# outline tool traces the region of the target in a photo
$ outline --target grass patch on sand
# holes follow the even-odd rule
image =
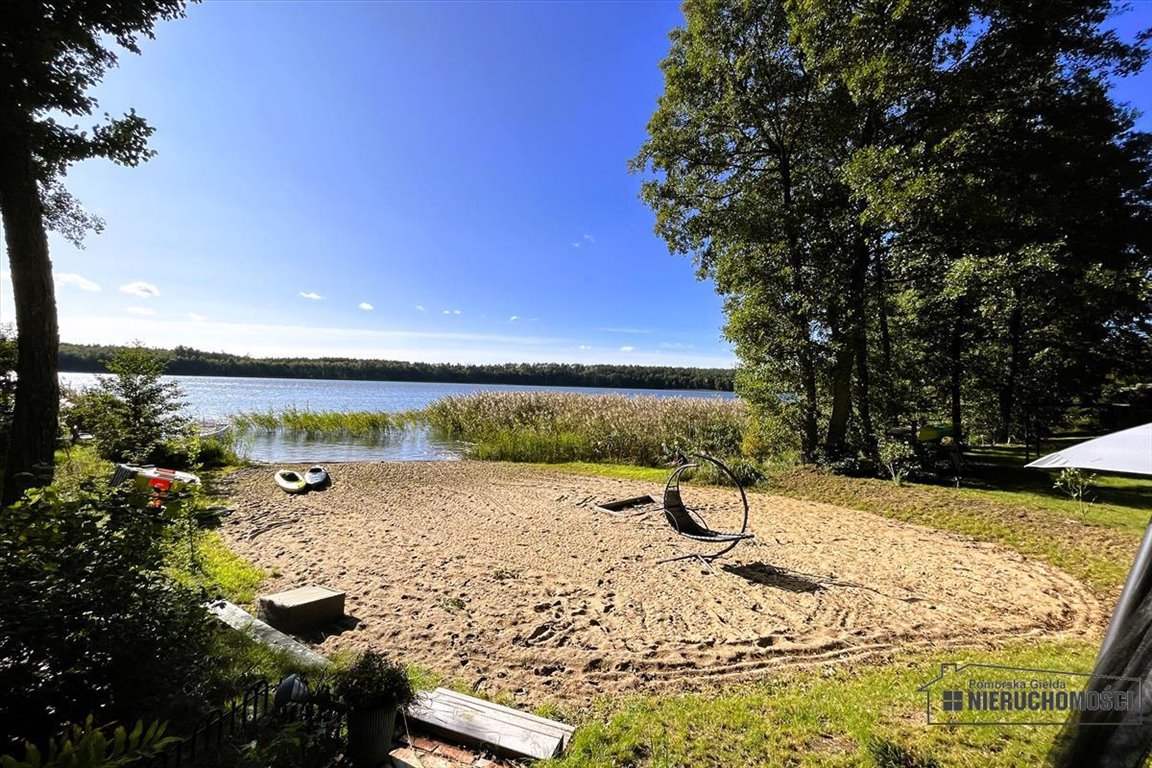
[[[173,571],[174,577],[184,585],[203,589],[212,596],[219,596],[237,604],[250,605],[255,602],[257,591],[265,576],[261,569],[230,550],[219,533],[211,530],[197,531],[193,544],[195,550],[190,560],[181,563]]]
[[[1082,643],[1032,643],[1015,645],[1000,651],[956,651],[943,655],[897,657],[888,664],[781,673],[762,683],[725,688],[713,694],[625,697],[599,700],[577,718],[580,725],[564,758],[539,764],[551,768],[574,766],[680,766],[684,765],[861,767],[932,766],[1041,765],[1058,729],[1054,726],[986,726],[966,728],[927,727],[925,720],[925,694],[916,689],[938,674],[940,662],[976,663],[1082,672],[1091,670],[1096,648]],[[895,763],[896,754],[908,759]]]

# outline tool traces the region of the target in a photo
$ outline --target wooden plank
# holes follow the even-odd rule
[[[483,745],[504,756],[520,758],[547,759],[559,755],[563,747],[563,739],[553,733],[541,733],[538,724],[526,719],[518,726],[496,718],[490,710],[456,698],[446,697],[434,692],[418,694],[417,702],[409,708],[407,717],[434,734],[468,744]]]
[[[556,721],[547,719],[531,713],[507,707],[444,688],[437,688],[434,693],[442,698],[458,700],[489,712],[495,718],[513,724],[526,721],[535,724],[534,729],[544,733],[549,733],[553,732],[566,743],[574,732],[575,727]]]

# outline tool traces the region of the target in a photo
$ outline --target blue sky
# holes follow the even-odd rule
[[[599,362],[731,366],[735,357],[721,337],[722,304],[709,283],[697,282],[689,259],[671,256],[652,230],[653,214],[636,198],[641,179],[626,172],[663,85],[658,64],[668,50],[667,33],[683,20],[675,2],[340,3],[209,1],[189,8],[187,19],[162,25],[141,58],[127,54],[98,90],[102,111],[120,113],[134,106],[155,128],[153,161],[133,170],[94,160],[71,171],[67,186],[92,210],[105,218],[108,228],[81,251],[52,236],[62,341],[178,345],[256,355],[314,356],[324,354],[445,362]],[[1145,73],[1119,90],[1120,97],[1152,113],[1152,82]],[[1137,2],[1122,27],[1152,26],[1152,2]],[[0,321],[12,320],[10,284],[4,279]]]

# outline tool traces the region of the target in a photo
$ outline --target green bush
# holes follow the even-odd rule
[[[404,666],[389,660],[377,651],[369,649],[361,653],[348,665],[338,668],[333,674],[333,691],[337,697],[351,708],[364,710],[395,707],[403,709],[415,701],[416,693]]]
[[[81,722],[91,713],[100,721],[132,721],[139,716],[164,717],[193,706],[210,666],[211,628],[199,596],[164,574],[171,524],[164,509],[148,507],[128,493],[89,486],[65,497],[54,488],[38,489],[0,515],[0,581],[6,592],[0,606],[0,709],[0,751],[25,740],[42,742],[68,722]]]
[[[46,755],[33,744],[26,744],[24,757],[21,761],[9,755],[0,756],[0,768],[122,768],[175,742],[176,738],[164,736],[165,725],[154,721],[146,730],[141,720],[130,733],[122,726],[117,726],[109,740],[102,730],[94,726],[90,715],[83,724],[71,725],[60,737],[49,740]]]
[[[95,436],[101,456],[110,460],[137,463],[156,463],[157,458],[188,467],[194,454],[194,438],[190,438],[190,420],[182,414],[182,394],[177,384],[161,381],[166,363],[152,351],[138,345],[118,351],[105,366],[112,375],[101,377],[97,388],[74,394],[65,419],[74,432],[89,432]]]

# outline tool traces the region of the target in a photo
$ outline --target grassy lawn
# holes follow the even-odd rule
[[[996,652],[958,652],[946,659],[938,655],[898,657],[887,664],[779,674],[757,684],[725,688],[714,693],[673,696],[643,696],[599,701],[587,711],[566,755],[547,766],[795,766],[964,767],[1041,765],[1058,726],[973,726],[952,728],[926,725],[925,695],[916,689],[937,674],[942,660],[1074,671],[1090,671],[1096,648],[1083,644],[1019,644]]]

